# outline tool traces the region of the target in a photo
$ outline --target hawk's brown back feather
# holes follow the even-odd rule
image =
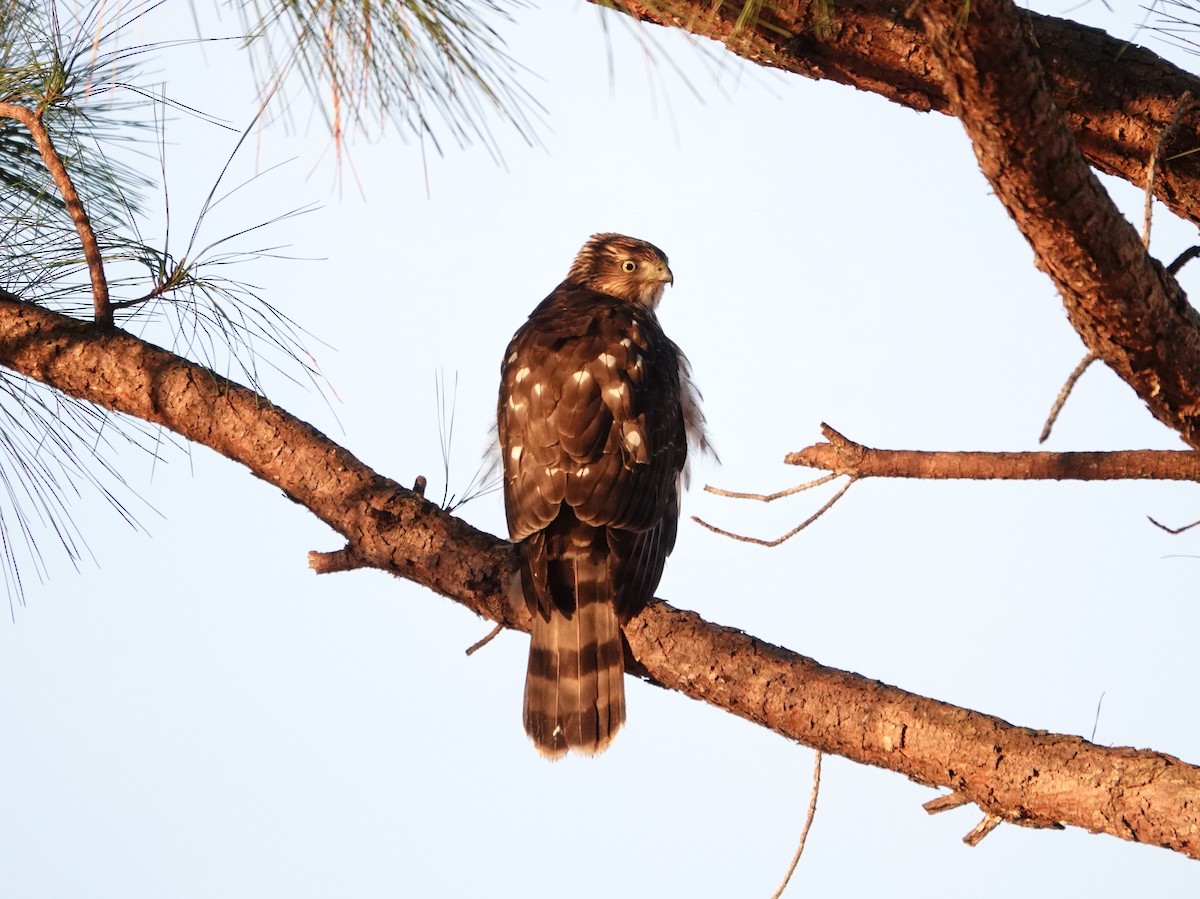
[[[498,426],[504,473],[504,493],[510,536],[522,550],[522,588],[534,618],[524,709],[526,730],[542,753],[557,758],[570,749],[592,753],[604,750],[625,718],[620,622],[636,614],[655,591],[676,538],[680,476],[686,461],[689,428],[699,429],[699,418],[683,355],[662,331],[652,307],[671,278],[665,255],[651,245],[615,234],[596,235],[581,251],[569,275],[533,312],[509,345],[502,368]]]

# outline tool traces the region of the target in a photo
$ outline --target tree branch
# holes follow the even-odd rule
[[[1112,480],[1139,479],[1200,481],[1200,452],[1184,451],[1135,450],[1104,452],[986,452],[887,450],[870,448],[850,440],[824,423],[821,430],[829,442],[815,444],[787,455],[784,460],[788,464],[828,471],[833,475],[847,475],[854,479],[873,477],[929,479],[1014,480]]]
[[[113,324],[113,314],[102,256],[90,219],[74,185],[73,181],[54,145],[41,114],[16,103],[0,102],[0,117],[16,120],[29,131],[38,149],[44,164],[59,190],[78,233],[91,280],[95,322],[110,328]]]
[[[759,64],[818,80],[826,79],[868,91],[915,110],[949,113],[949,92],[924,30],[905,16],[912,4],[877,0],[803,0],[755,5],[756,14],[746,19],[747,3],[700,0],[591,0],[647,22],[678,28],[721,42],[731,52]],[[1200,79],[1145,49],[1075,22],[1020,10],[1019,15],[1046,70],[1050,88],[1087,160],[1102,171],[1144,187],[1149,157],[1174,114],[1178,100],[1186,92],[1200,97]],[[1200,225],[1200,153],[1173,157],[1168,153],[1155,179],[1155,196],[1176,214]],[[1200,145],[1200,111],[1194,108],[1184,116],[1171,146],[1191,149]]]
[[[1157,752],[1096,746],[1080,738],[1029,730],[822,665],[790,651],[655,600],[627,625],[626,633],[635,661],[631,666],[659,684],[708,703],[819,750],[896,771],[922,784],[948,787],[992,816],[1027,826],[1048,827],[1063,823],[1200,856],[1200,768]],[[508,543],[475,529],[371,469],[315,429],[247,389],[131,335],[67,317],[27,303],[0,299],[0,364],[71,395],[164,426],[244,465],[256,476],[274,485],[345,536],[354,553],[372,565],[423,585],[506,627],[527,630],[530,622],[523,603],[507,600],[516,558]]]
[[[677,27],[715,39],[749,60],[815,78],[828,78],[879,94],[913,108],[958,114],[976,146],[981,167],[1061,292],[1071,322],[1087,346],[1133,388],[1158,419],[1179,432],[1188,444],[1200,449],[1200,319],[1170,274],[1147,256],[1131,225],[1119,214],[1083,160],[1143,187],[1151,154],[1186,94],[1200,97],[1200,80],[1142,49],[1075,23],[1016,10],[1011,2],[963,3],[959,0],[896,5],[883,0],[837,3],[832,25],[823,23],[817,1],[762,5],[746,22],[746,4],[684,0],[658,0],[652,3],[625,3],[617,7],[642,20]],[[1175,155],[1155,174],[1155,195],[1178,214],[1200,224],[1200,153]],[[1182,116],[1172,145],[1200,147],[1200,112],[1193,108]],[[915,30],[904,9],[915,8],[924,24]],[[956,31],[959,13],[969,7],[968,27]]]

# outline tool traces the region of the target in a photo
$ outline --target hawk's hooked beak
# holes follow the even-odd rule
[[[663,263],[658,263],[657,270],[659,276],[658,280],[665,283],[673,285],[674,281],[673,274],[667,264]]]

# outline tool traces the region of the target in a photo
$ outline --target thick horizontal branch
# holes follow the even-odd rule
[[[816,79],[827,79],[874,93],[918,111],[950,112],[949,93],[925,31],[905,13],[918,4],[883,0],[798,0],[750,5],[739,0],[639,0],[592,0],[652,23],[675,27],[721,42],[728,50],[755,63]],[[1145,49],[1073,21],[1021,11],[1020,16],[1046,71],[1053,96],[1088,161],[1102,171],[1143,187],[1151,153],[1185,91],[1200,98],[1200,79]],[[1155,195],[1178,215],[1200,225],[1200,154],[1177,155],[1200,146],[1200,110],[1194,109],[1185,116],[1167,147],[1155,181]]]
[[[635,654],[659,683],[738,715],[819,750],[902,773],[921,784],[949,787],[989,813],[1011,822],[1033,827],[1075,826],[1169,848],[1200,859],[1200,815],[1195,798],[1200,782],[1200,769],[1167,755],[1134,749],[1099,747],[1083,739],[1016,727],[1000,719],[921,697],[859,675],[825,667],[798,654],[657,602],[632,621],[626,631]]]
[[[828,442],[815,444],[785,456],[786,463],[858,478],[875,477],[933,479],[1011,480],[1109,480],[1142,479],[1200,481],[1200,452],[1184,451],[1135,450],[1104,452],[1006,452],[889,450],[870,448],[848,439],[827,425],[821,425]]]
[[[1028,826],[1072,825],[1200,856],[1200,768],[1157,752],[1095,746],[1082,739],[1029,730],[822,665],[790,651],[656,601],[628,624],[627,635],[639,670],[657,682],[815,748],[898,772],[922,784],[948,787],[994,816]],[[528,630],[525,605],[506,600],[515,558],[509,544],[470,526],[374,471],[315,429],[250,391],[135,337],[62,316],[33,305],[0,299],[0,364],[71,395],[161,425],[224,454],[285,493],[344,535],[357,559],[423,585],[506,627]],[[514,672],[513,690],[520,690],[520,672]]]

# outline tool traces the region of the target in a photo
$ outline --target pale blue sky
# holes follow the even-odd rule
[[[442,492],[434,373],[459,378],[450,490],[466,485],[488,440],[501,354],[513,330],[563,275],[578,246],[594,231],[621,230],[663,246],[677,278],[660,311],[665,328],[690,356],[723,466],[700,465],[697,483],[772,491],[807,477],[780,464],[784,453],[816,441],[821,420],[872,446],[927,449],[1031,449],[1061,381],[1084,353],[1052,288],[985,183],[956,121],[902,110],[875,96],[746,67],[714,47],[655,29],[649,56],[630,25],[587,4],[545,4],[501,29],[547,113],[534,149],[497,124],[503,167],[476,146],[436,157],[393,134],[349,145],[353,171],[340,193],[321,123],[267,130],[246,145],[232,181],[290,159],[220,207],[211,237],[314,200],[324,206],[244,244],[283,243],[306,261],[266,260],[240,273],[317,337],[310,346],[330,382],[336,420],[320,397],[268,375],[268,394],[401,483],[426,474],[432,498]],[[631,680],[628,726],[604,757],[547,764],[525,740],[519,716],[527,637],[507,632],[470,659],[462,654],[490,625],[428,591],[373,571],[314,577],[305,553],[341,542],[301,508],[209,450],[197,448],[154,465],[130,453],[123,470],[162,515],[143,514],[150,537],[127,530],[92,496],[76,505],[97,561],[76,573],[60,559],[0,635],[0,893],[7,899],[54,897],[610,896],[769,897],[793,852],[808,800],[812,752],[708,707]],[[1193,667],[1200,622],[1194,537],[1168,538],[1145,515],[1179,524],[1200,517],[1196,487],[1176,484],[945,484],[861,482],[815,527],[774,551],[732,543],[686,522],[658,595],[832,665],[1029,726],[1170,753],[1200,759]],[[895,775],[828,758],[815,825],[789,895],[1194,896],[1195,866],[1176,854],[1075,831],[1052,833],[1002,826],[974,850],[959,842],[980,816],[971,808],[929,818],[920,805],[937,794]],[[1049,445],[1058,450],[1181,446],[1112,374],[1095,368],[1080,382]],[[253,110],[250,77],[234,46],[166,52],[155,67],[170,96],[245,125]],[[189,223],[236,137],[189,119],[169,122],[168,168],[175,228]],[[828,492],[765,508],[707,496],[694,487],[685,509],[731,529],[772,537],[808,516]],[[191,36],[191,11],[171,0],[130,41]],[[1153,251],[1169,261],[1196,236],[1160,210]],[[474,525],[502,533],[502,506],[494,494],[461,510]],[[1079,11],[1124,37],[1133,26],[1095,2]],[[1116,197],[1140,223],[1141,195],[1115,184]]]

